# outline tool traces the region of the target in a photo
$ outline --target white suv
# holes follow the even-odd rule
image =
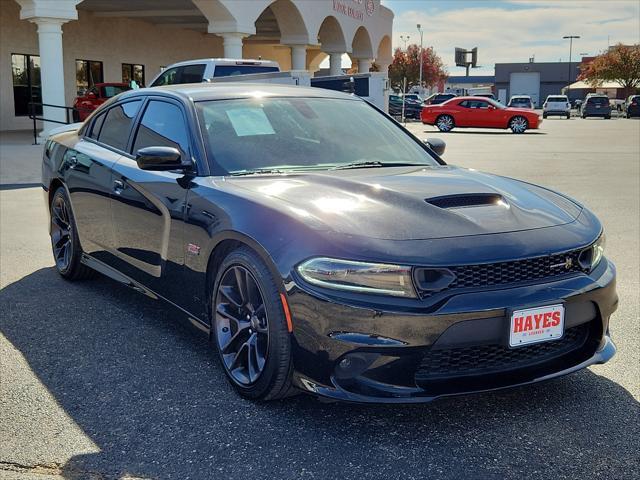
[[[247,74],[278,72],[280,71],[278,62],[263,60],[211,58],[207,59],[192,60],[176,63],[168,66],[151,82],[150,87],[166,85],[182,84],[189,83],[198,83],[212,79],[216,77],[222,77]]]
[[[549,95],[545,101],[543,105],[543,118],[547,118],[549,116],[563,116],[569,120],[571,116],[571,105],[567,96],[565,95]]]

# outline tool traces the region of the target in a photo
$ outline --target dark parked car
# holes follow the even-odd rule
[[[609,98],[605,95],[588,95],[581,106],[581,118],[596,117],[602,117],[606,119],[611,119],[611,107]]]
[[[458,95],[451,93],[435,93],[428,97],[424,102],[427,105],[437,105],[445,102],[451,99],[456,97]]]
[[[230,381],[240,394],[253,399],[276,399],[301,391],[329,398],[359,402],[420,402],[443,396],[495,389],[546,380],[609,360],[616,353],[607,328],[617,305],[614,265],[604,257],[603,226],[589,210],[564,195],[525,182],[447,165],[438,155],[444,145],[431,139],[430,147],[360,98],[329,90],[261,84],[227,83],[162,87],[129,91],[104,104],[79,128],[56,134],[45,145],[42,169],[45,198],[51,215],[50,234],[56,269],[66,280],[83,280],[98,271],[141,292],[180,307],[212,340],[212,347]]]
[[[640,95],[633,95],[628,97],[625,103],[625,112],[627,118],[636,117],[640,117]]]
[[[404,99],[404,108],[405,118],[416,119],[420,119],[420,115],[423,107],[423,103],[408,99]],[[389,114],[393,116],[401,116],[403,107],[403,97],[398,95],[389,95]]]

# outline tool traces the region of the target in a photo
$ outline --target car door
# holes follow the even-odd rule
[[[183,107],[176,101],[161,97],[150,97],[144,106],[132,136],[130,153],[122,156],[113,167],[112,188],[113,196],[112,211],[115,230],[116,253],[120,260],[118,270],[154,291],[177,303],[179,299],[180,289],[174,288],[183,273],[184,259],[183,230],[186,196],[189,183],[188,177],[181,171],[150,171],[140,169],[135,160],[135,152],[142,148],[154,146],[167,146],[177,148],[184,158],[192,158],[189,132]]]
[[[74,213],[78,235],[84,252],[108,264],[112,263],[112,252],[115,242],[111,213],[111,182],[112,168],[125,150],[132,121],[140,106],[141,100],[119,104],[96,116],[91,122],[73,149],[68,149],[64,155],[62,165],[65,182],[68,188]]]

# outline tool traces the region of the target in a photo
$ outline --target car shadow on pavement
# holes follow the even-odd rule
[[[228,384],[205,336],[189,324],[173,309],[102,277],[83,283],[67,283],[50,267],[36,271],[0,291],[0,331],[27,360],[30,369],[82,431],[101,449],[98,453],[76,455],[59,467],[61,476],[68,479],[101,478],[141,477],[146,478],[338,478],[512,478],[630,478],[640,467],[635,446],[640,435],[639,404],[624,388],[588,370],[548,383],[501,392],[448,399],[425,405],[377,405],[325,404],[307,395],[270,403],[253,403],[239,398]]]
[[[547,133],[542,131],[533,131],[529,130],[521,134],[515,134],[507,130],[487,131],[469,130],[465,130],[455,129],[445,133],[448,135],[457,135],[461,134],[463,135],[468,134],[481,135],[514,135],[518,136],[527,135],[547,135]],[[431,132],[425,131],[426,134]]]

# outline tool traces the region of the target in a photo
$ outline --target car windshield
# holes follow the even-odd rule
[[[201,129],[215,170],[223,169],[225,173],[238,174],[267,171],[326,169],[345,167],[376,167],[411,164],[430,166],[439,164],[421,145],[403,131],[394,121],[389,119],[364,102],[358,100],[315,98],[263,98],[205,101],[196,103]]]
[[[125,91],[131,90],[131,87],[123,85],[110,85],[102,87],[103,98],[110,98],[121,93]]]

